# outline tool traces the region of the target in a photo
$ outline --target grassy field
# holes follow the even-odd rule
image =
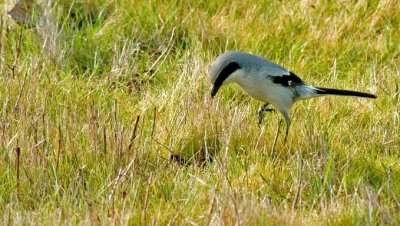
[[[26,26],[15,23],[7,14],[14,3],[2,0],[0,6],[0,218],[5,225],[22,224],[55,225],[59,224],[186,225],[400,225],[400,17],[398,0],[366,1],[316,1],[310,0],[270,1],[218,1],[214,0],[194,1],[122,1],[55,1],[47,10],[51,12],[48,27]],[[257,110],[261,105],[234,85],[223,87],[215,99],[210,99],[209,64],[221,53],[228,50],[238,50],[261,55],[288,68],[309,84],[327,87],[350,89],[378,94],[375,100],[344,97],[325,97],[297,103],[291,113],[293,120],[287,143],[279,138],[274,151],[273,143],[280,114],[268,113],[260,129],[257,124]],[[44,44],[43,32],[50,41]]]

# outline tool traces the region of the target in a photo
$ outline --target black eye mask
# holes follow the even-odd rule
[[[219,74],[214,84],[211,92],[211,96],[214,97],[218,91],[220,87],[225,80],[227,78],[234,72],[240,68],[239,64],[235,62],[231,62],[225,67],[223,69]]]

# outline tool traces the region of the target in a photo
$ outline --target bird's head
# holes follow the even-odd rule
[[[217,93],[219,89],[221,86],[229,83],[234,82],[236,77],[239,76],[242,69],[239,61],[232,52],[229,52],[219,55],[216,60],[211,64],[211,66],[209,74],[210,79],[213,85],[211,92],[211,96],[214,97]]]

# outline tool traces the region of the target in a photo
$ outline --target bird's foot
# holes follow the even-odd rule
[[[275,110],[270,108],[268,108],[266,107],[270,104],[266,104],[264,105],[258,109],[258,125],[260,129],[261,127],[261,125],[263,121],[264,116],[264,112],[275,112]]]

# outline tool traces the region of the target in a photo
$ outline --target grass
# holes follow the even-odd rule
[[[11,3],[1,2],[0,23],[0,215],[4,224],[267,225],[395,225],[400,223],[400,14],[398,0],[324,2],[323,1],[56,1],[51,7],[53,27],[33,29],[15,23],[6,15]],[[287,144],[280,138],[274,152],[271,150],[280,114],[267,114],[262,127],[258,128],[256,110],[262,104],[250,98],[234,85],[224,87],[215,99],[210,99],[210,85],[207,78],[209,65],[221,51],[240,50],[264,56],[289,68],[310,84],[327,87],[353,89],[378,94],[378,100],[326,97],[297,103],[291,113],[293,120]],[[43,29],[54,41],[52,46],[43,46],[43,36],[38,35]]]

